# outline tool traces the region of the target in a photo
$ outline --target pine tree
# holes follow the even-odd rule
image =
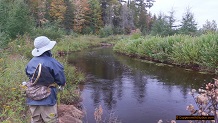
[[[155,20],[152,26],[151,33],[153,35],[167,36],[170,35],[169,33],[171,29],[171,28],[168,22],[167,18],[168,17],[163,14],[160,14],[157,19],[158,20]]]
[[[122,7],[120,15],[121,15],[121,20],[120,24],[121,22],[121,27],[123,30],[125,34],[129,34],[131,31],[131,30],[135,28],[133,15],[132,11],[128,6],[127,8],[127,4],[124,4]]]
[[[146,28],[148,27],[146,27],[147,17],[147,10],[145,8],[144,4],[142,4],[139,12],[139,28],[142,33],[145,34],[147,30]]]
[[[73,7],[72,3],[68,0],[65,0],[66,10],[65,14],[64,15],[64,20],[63,21],[64,27],[66,30],[68,35],[70,32],[72,28],[73,30],[73,20],[74,18]]]
[[[179,28],[179,32],[182,34],[186,34],[193,35],[196,33],[197,29],[197,25],[194,18],[194,14],[192,13],[191,12],[189,8],[188,8],[182,19],[182,23],[181,21],[182,24],[180,30]]]
[[[217,30],[217,25],[215,20],[209,21],[210,20],[206,20],[205,24],[203,24],[203,28],[201,30],[204,32],[202,33],[216,32]]]
[[[32,27],[32,20],[30,16],[29,15],[28,7],[26,3],[22,0],[12,1],[9,2],[4,0],[0,2],[0,15],[1,13],[0,22],[0,26],[2,27],[1,32],[5,32],[6,34],[10,36],[10,38],[16,38],[18,34],[19,35],[22,35],[26,33],[26,32],[30,32]]]
[[[90,9],[89,20],[88,24],[89,23],[88,25],[90,29],[90,31],[94,33],[98,33],[100,29],[103,25],[103,23],[101,15],[101,8],[99,0],[89,0],[88,3],[89,1]]]

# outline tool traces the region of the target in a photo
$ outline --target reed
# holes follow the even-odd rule
[[[217,69],[216,67],[217,65],[218,55],[217,53],[218,49],[217,45],[218,41],[218,33],[207,33],[209,34],[202,35],[198,37],[194,37],[186,35],[177,35],[165,37],[153,36],[140,37],[136,39],[134,38],[130,38],[121,40],[117,42],[113,49],[116,53],[117,52],[128,55],[143,58],[150,60],[153,60],[161,62],[165,62],[176,65],[188,67],[197,67],[201,71],[206,71],[214,73],[217,73]]]

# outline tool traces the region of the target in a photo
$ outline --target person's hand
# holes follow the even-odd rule
[[[58,86],[58,90],[62,91],[64,88],[63,86]]]

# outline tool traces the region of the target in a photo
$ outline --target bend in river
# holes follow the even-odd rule
[[[211,82],[214,76],[212,75],[203,74],[193,71],[188,71],[182,68],[175,67],[147,62],[143,60],[135,59],[119,55],[113,52],[111,47],[107,48],[99,48],[91,49],[80,52],[71,53],[69,62],[84,72],[87,76],[87,80],[84,84],[80,85],[82,94],[84,108],[88,114],[85,117],[84,122],[89,123],[95,123],[94,114],[95,108],[101,105],[103,109],[103,120],[108,120],[111,113],[116,118],[123,123],[155,123],[161,118],[164,122],[176,119],[176,115],[189,115],[189,111],[186,111],[186,106],[190,104],[195,104],[193,98],[188,94],[192,88],[198,89],[206,83]]]

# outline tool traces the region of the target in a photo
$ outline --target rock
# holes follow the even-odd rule
[[[68,105],[60,104],[62,105],[58,105],[58,109],[59,123],[82,123],[82,119],[84,116],[84,112],[83,112],[75,107],[74,105]]]

